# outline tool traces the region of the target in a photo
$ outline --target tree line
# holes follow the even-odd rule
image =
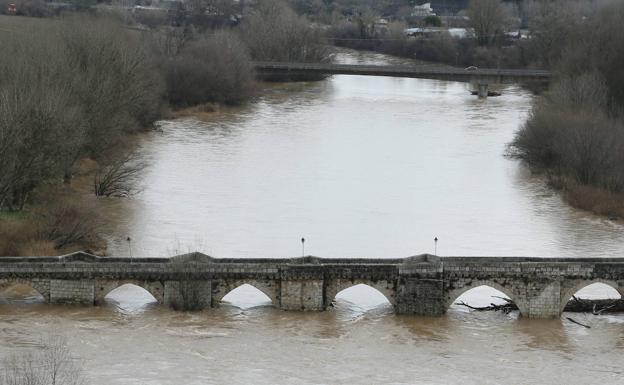
[[[549,49],[544,51],[543,60],[549,62],[556,71],[556,79],[546,94],[537,101],[528,120],[519,131],[510,146],[510,153],[526,162],[532,169],[546,172],[553,185],[563,190],[566,199],[576,206],[614,217],[624,217],[624,77],[620,66],[624,58],[624,35],[621,21],[624,16],[624,4],[617,2],[609,2],[588,17],[586,13],[575,13],[573,9],[551,9],[562,16],[562,20],[545,23],[541,42]]]

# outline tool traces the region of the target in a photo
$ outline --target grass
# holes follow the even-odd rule
[[[39,28],[47,26],[53,26],[58,20],[54,18],[38,18],[23,16],[0,15],[0,33],[24,33],[24,31],[29,29],[29,27],[35,27]]]

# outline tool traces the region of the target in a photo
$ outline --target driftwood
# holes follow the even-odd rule
[[[624,299],[599,299],[595,300],[583,299],[573,296],[571,300],[566,305],[564,309],[565,312],[584,312],[591,313],[595,315],[600,315],[603,313],[611,313],[624,312]]]
[[[573,296],[571,300],[566,305],[563,312],[580,312],[591,313],[595,315],[600,315],[604,313],[613,313],[624,312],[624,299],[608,299],[606,300],[602,299],[598,300],[582,299]],[[455,303],[458,305],[463,306],[476,311],[501,311],[507,314],[510,312],[518,309],[517,305],[511,300],[507,298],[495,296],[491,297],[502,299],[507,302],[503,304],[497,304],[491,303],[490,305],[481,307],[472,306],[462,301]],[[570,321],[586,327],[588,326],[579,323],[569,318]]]
[[[592,328],[589,325],[583,324],[569,317],[566,317],[567,320],[578,325],[582,326],[586,328]]]
[[[481,307],[477,307],[469,305],[462,301],[455,304],[459,305],[464,306],[470,309],[478,311],[501,311],[507,314],[514,310],[518,310],[517,305],[511,300],[507,298],[495,296],[491,296],[494,298],[499,298],[504,300],[507,302],[504,304],[496,304],[492,303],[488,306]]]

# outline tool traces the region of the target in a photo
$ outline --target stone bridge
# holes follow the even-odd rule
[[[243,284],[250,284],[266,294],[277,308],[288,310],[302,310],[319,311],[326,309],[340,291],[358,284],[365,284],[379,290],[394,307],[397,313],[435,316],[444,314],[460,295],[473,288],[486,285],[503,292],[517,304],[523,316],[531,318],[547,318],[559,316],[568,300],[575,292],[588,285],[598,282],[609,285],[624,296],[624,258],[583,258],[455,257],[439,257],[426,254],[402,259],[329,259],[313,257],[286,259],[250,259],[214,258],[198,253],[192,253],[169,258],[138,258],[98,257],[82,252],[60,257],[0,257],[0,290],[15,284],[26,284],[38,291],[48,303],[100,304],[109,292],[126,283],[132,283],[145,289],[160,303],[175,308],[191,297],[195,299],[199,308],[216,307],[228,292]]]
[[[358,75],[415,78],[421,78],[468,82],[475,84],[479,97],[487,97],[489,84],[508,83],[522,83],[545,84],[551,81],[552,74],[549,70],[527,69],[483,69],[472,67],[468,69],[439,65],[372,65],[348,64],[314,63],[276,62],[253,62],[256,71],[262,76],[273,75]]]

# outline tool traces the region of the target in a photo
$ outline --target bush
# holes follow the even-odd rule
[[[98,228],[102,222],[91,205],[70,197],[62,197],[49,202],[37,209],[33,211],[33,218],[36,222],[40,238],[53,242],[55,249],[64,249],[70,246],[80,245],[80,248],[97,248],[102,242],[98,234]]]
[[[17,256],[56,255],[60,251],[65,252],[88,249],[97,250],[103,247],[103,240],[98,236],[98,231],[101,221],[91,206],[73,197],[64,197],[46,201],[29,213],[11,214],[3,213],[0,219],[0,256]]]
[[[599,187],[616,192],[624,191],[624,126],[608,118],[602,111],[588,110],[581,111],[559,106],[550,105],[539,107],[534,111],[525,125],[517,134],[512,144],[513,154],[535,167],[553,171],[558,175],[571,177],[579,184]]]
[[[209,36],[204,36],[185,45],[175,57],[166,61],[166,79],[168,100],[173,104],[179,106],[186,106],[210,102],[233,103],[239,103],[249,98],[254,89],[254,70],[248,53],[244,45],[237,36],[227,31],[218,31]]]
[[[86,380],[83,369],[68,347],[66,339],[62,337],[51,335],[41,341],[39,345],[41,348],[34,353],[17,355],[12,355],[2,360],[2,371],[0,371],[0,383],[8,385],[33,385],[46,384],[81,385],[86,384]]]
[[[439,16],[426,16],[423,21],[424,21],[425,25],[430,26],[436,27],[440,27],[442,26],[442,22]]]

